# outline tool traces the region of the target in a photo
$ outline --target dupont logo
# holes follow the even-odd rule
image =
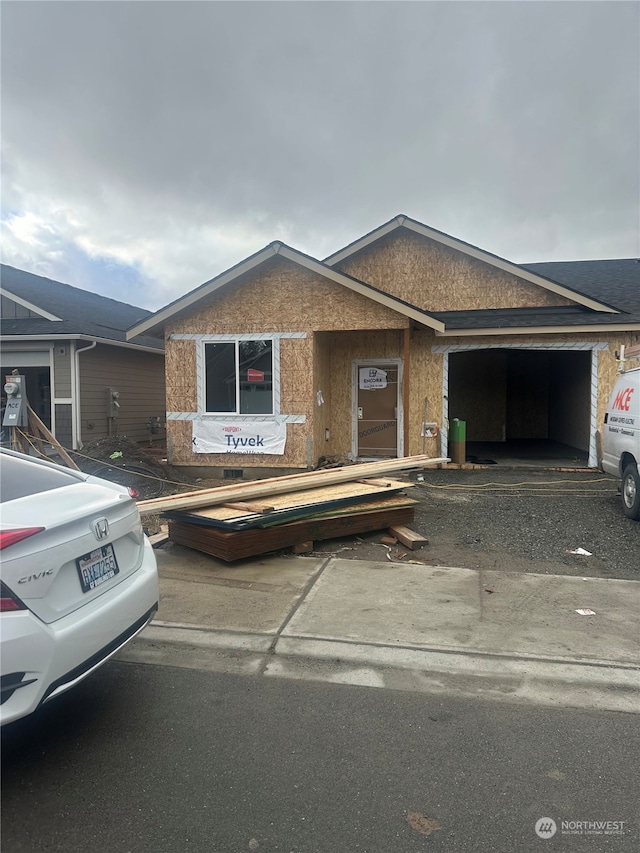
[[[243,429],[239,426],[227,426],[223,428],[222,432],[227,433],[236,433],[241,431]]]
[[[95,537],[99,540],[105,540],[109,535],[109,526],[108,522],[106,518],[100,518],[93,522],[93,525],[92,525]]]
[[[554,836],[557,830],[556,822],[552,818],[546,817],[542,817],[535,823],[535,833],[541,838],[548,839]]]

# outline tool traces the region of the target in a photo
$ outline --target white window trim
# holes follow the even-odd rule
[[[278,336],[258,333],[256,334],[224,335],[198,336],[196,359],[197,399],[198,415],[203,419],[215,419],[252,421],[259,420],[272,420],[280,415],[281,384],[280,379],[280,341]],[[238,343],[254,340],[266,340],[272,343],[272,413],[253,415],[242,414],[238,412],[212,412],[206,411],[206,389],[205,346],[209,343],[236,343],[236,355],[238,351]],[[236,371],[236,400],[240,400],[239,386],[240,382],[239,371]]]

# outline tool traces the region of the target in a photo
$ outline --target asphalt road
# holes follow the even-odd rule
[[[428,564],[463,568],[640,580],[640,521],[632,521],[623,515],[616,479],[598,472],[563,472],[498,467],[472,470],[426,470],[424,480],[408,490],[408,494],[419,501],[411,528],[428,538],[429,544],[416,552],[404,556],[401,548],[393,548],[390,555],[395,559],[418,559]],[[316,545],[318,553],[337,552],[344,559],[385,559],[385,553],[376,534],[355,542],[334,540]],[[589,551],[590,556],[571,554],[578,549]]]
[[[525,853],[532,851],[611,851],[629,853],[638,849],[637,775],[638,717],[634,715],[546,710],[431,697],[397,691],[253,678],[112,662],[37,715],[3,729],[2,853],[83,853],[95,849],[111,853],[241,853],[245,851],[300,853],[414,853],[418,851]],[[539,838],[534,829],[540,818],[549,818],[557,824],[554,837]],[[615,834],[604,834],[604,825],[587,831],[586,822],[605,821]]]

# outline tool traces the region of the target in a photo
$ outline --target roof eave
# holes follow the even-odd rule
[[[280,244],[273,243],[216,277],[204,283],[184,296],[166,306],[126,331],[127,340],[142,334],[147,334],[154,330],[163,329],[165,324],[179,313],[189,308],[222,287],[248,272],[268,259],[278,253]]]
[[[67,333],[56,335],[0,335],[0,339],[3,343],[10,342],[14,343],[27,342],[31,343],[36,342],[45,345],[50,341],[56,342],[61,341],[83,341],[94,342],[111,346],[148,352],[160,355],[164,355],[164,346],[161,348],[156,348],[127,341],[119,341],[112,339],[83,334],[73,334]]]
[[[512,335],[565,334],[587,333],[636,332],[640,331],[640,322],[627,324],[612,323],[608,324],[541,326],[501,327],[491,327],[467,329],[447,329],[443,332],[436,332],[437,337],[460,337]]]
[[[320,275],[392,310],[406,317],[440,332],[444,332],[445,324],[429,314],[365,283],[342,273],[309,256],[304,255],[282,244],[280,251],[281,255]]]
[[[444,323],[419,309],[354,278],[334,269],[315,259],[279,242],[274,242],[245,261],[197,288],[127,331],[126,335],[127,339],[142,334],[148,334],[153,330],[164,328],[165,324],[179,313],[193,306],[222,287],[231,283],[275,255],[279,255],[295,263],[390,309],[437,331],[444,331],[445,327]]]

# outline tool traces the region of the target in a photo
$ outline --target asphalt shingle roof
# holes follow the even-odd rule
[[[61,319],[54,322],[42,317],[2,319],[2,335],[36,335],[44,337],[48,335],[81,335],[126,343],[126,330],[139,321],[150,315],[150,311],[2,264],[0,268],[0,280],[4,290]],[[163,349],[163,342],[154,337],[140,336],[132,340],[132,344],[159,349]]]
[[[606,260],[538,263],[522,265],[524,268],[578,291],[583,294],[634,315],[640,316],[640,258]]]
[[[535,263],[520,266],[526,269],[616,309],[621,313],[598,312],[582,306],[504,309],[488,309],[442,312],[431,312],[433,316],[445,323],[448,330],[467,329],[605,325],[615,325],[640,322],[640,259],[616,259],[610,260]]]

